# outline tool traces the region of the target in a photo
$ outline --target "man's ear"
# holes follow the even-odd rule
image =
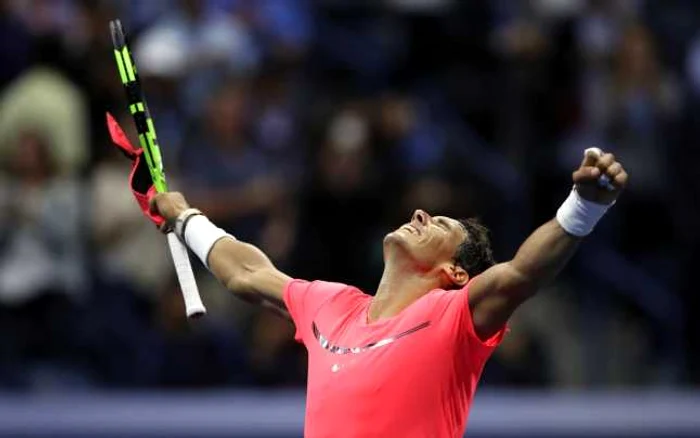
[[[449,280],[450,284],[460,287],[465,286],[468,282],[470,278],[467,272],[462,267],[458,265],[453,262],[449,263],[446,263],[442,268],[444,274]]]

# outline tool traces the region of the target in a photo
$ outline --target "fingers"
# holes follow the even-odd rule
[[[628,176],[621,163],[617,162],[613,154],[604,154],[596,165],[601,172],[601,174],[607,175],[612,185],[615,189],[620,189],[626,187]]]
[[[599,157],[603,155],[602,150],[596,147],[585,149],[584,154],[584,158],[581,166],[594,166],[598,160]]]
[[[601,176],[605,176],[605,178],[613,187],[608,186],[608,189],[619,189],[624,187],[628,181],[628,176],[621,163],[617,162],[615,156],[611,153],[605,153],[598,148],[587,148],[584,153],[584,158],[581,166],[572,175],[575,183],[600,182]]]
[[[149,208],[152,213],[160,215],[168,221],[174,221],[182,211],[186,210],[189,206],[182,194],[178,192],[168,192],[164,193],[154,193],[152,197],[149,200]]]
[[[611,153],[606,153],[599,157],[595,165],[599,170],[600,168],[601,173],[607,173],[608,168],[615,163],[615,156]]]
[[[612,180],[616,176],[621,172],[623,171],[622,166],[619,162],[613,162],[607,169],[606,173]]]
[[[626,186],[628,179],[628,175],[624,169],[622,169],[613,179],[612,181],[613,185],[617,187],[618,188],[622,188]]]
[[[581,167],[574,172],[572,176],[574,183],[581,183],[594,180],[598,178],[601,174],[600,170],[596,167],[588,166],[586,167]]]

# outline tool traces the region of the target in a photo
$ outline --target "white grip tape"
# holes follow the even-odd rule
[[[187,318],[197,317],[206,313],[206,310],[202,302],[190,262],[186,246],[179,240],[175,233],[171,232],[167,234],[168,243],[184,300]]]

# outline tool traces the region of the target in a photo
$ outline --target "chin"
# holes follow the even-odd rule
[[[407,240],[407,236],[399,230],[395,230],[384,237],[383,243],[385,249],[394,248],[401,248],[406,249],[410,246]]]
[[[401,241],[403,241],[403,236],[400,235],[400,233],[396,231],[393,231],[387,234],[386,234],[383,240],[384,245],[392,245],[397,243]]]

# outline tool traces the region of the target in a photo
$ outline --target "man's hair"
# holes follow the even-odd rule
[[[472,278],[478,275],[495,264],[492,252],[491,243],[489,237],[489,230],[477,218],[459,219],[466,232],[467,236],[463,242],[458,247],[454,257],[456,264],[462,267],[468,274]]]

